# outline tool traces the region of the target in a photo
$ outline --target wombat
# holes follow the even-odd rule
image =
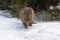
[[[35,13],[33,9],[34,8],[28,7],[24,7],[21,12],[21,18],[23,25],[24,23],[25,28],[29,27],[27,26],[32,26],[33,22],[34,24],[35,17]]]

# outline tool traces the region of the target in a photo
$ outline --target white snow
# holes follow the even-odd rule
[[[2,16],[10,18],[13,16],[9,13],[11,12],[7,10],[2,10],[4,11],[0,10],[0,16]]]
[[[0,40],[60,40],[60,22],[38,22],[35,24],[32,25],[34,26],[27,28],[29,29],[24,29],[24,27],[20,19],[19,21],[17,18],[9,18],[1,15],[0,18]],[[0,12],[1,12],[1,11],[0,10]]]
[[[54,7],[52,6],[50,6],[49,9],[53,10]]]

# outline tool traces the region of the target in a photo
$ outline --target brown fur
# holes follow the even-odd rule
[[[21,14],[21,19],[26,29],[28,26],[32,26],[32,24],[34,21],[35,14],[33,9],[30,7],[26,7],[22,9]]]

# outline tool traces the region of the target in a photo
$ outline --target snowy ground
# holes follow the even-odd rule
[[[7,17],[6,16],[10,15],[10,17],[12,16],[9,14],[5,14],[4,16],[3,11],[0,11],[1,14],[2,12],[2,15],[0,15],[0,40],[60,40],[60,22],[42,22],[34,24],[33,25],[33,26],[28,29],[24,29],[24,27],[21,21],[15,18],[11,18]]]

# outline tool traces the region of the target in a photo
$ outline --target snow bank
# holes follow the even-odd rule
[[[2,10],[4,11],[0,10],[0,16],[2,16],[6,17],[11,18],[12,16],[8,10]]]
[[[16,30],[19,29],[24,29],[24,27],[21,21],[16,18],[9,18],[13,16],[9,13],[5,11],[0,11],[0,40],[20,40],[24,39],[21,37],[21,39],[20,39],[19,35],[20,36],[18,31]]]

